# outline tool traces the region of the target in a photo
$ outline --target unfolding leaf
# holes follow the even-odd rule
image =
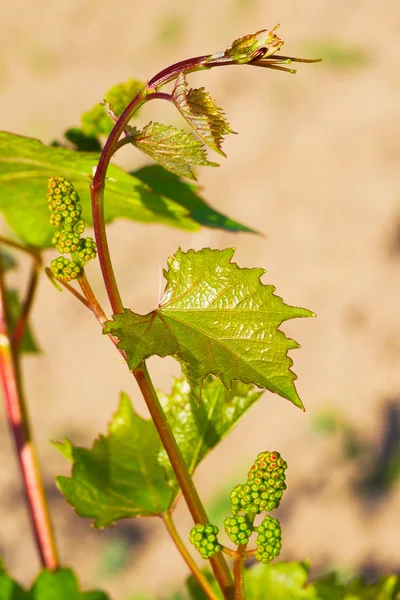
[[[65,567],[53,572],[45,570],[40,573],[36,579],[30,591],[26,591],[20,586],[10,577],[4,574],[0,574],[0,600],[109,600],[108,595],[101,591],[97,591],[81,592],[76,578],[73,572]]]
[[[233,41],[230,47],[222,52],[217,52],[208,58],[208,62],[221,62],[232,61],[239,64],[244,64],[260,57],[265,58],[275,53],[280,49],[284,42],[274,32],[280,27],[277,25],[270,30],[261,30],[253,34],[249,34]]]
[[[252,405],[258,400],[262,392],[255,391],[253,387],[237,381],[233,382],[231,391],[227,390],[220,380],[209,377],[204,382],[202,392],[202,403],[198,403],[191,392],[188,382],[183,378],[175,380],[170,394],[159,393],[159,398],[189,470],[191,474],[205,456],[223,439]],[[171,471],[170,464],[164,449],[160,454],[162,464],[164,464],[167,471]]]
[[[168,283],[158,307],[147,315],[139,315],[127,309],[105,324],[104,332],[112,334],[119,338],[119,347],[125,351],[130,369],[134,370],[142,361],[153,355],[165,356],[172,355],[182,362],[194,394],[199,398],[203,381],[210,373],[221,379],[229,390],[234,379],[275,392],[302,408],[301,402],[293,383],[295,376],[290,369],[292,361],[287,355],[288,350],[299,347],[296,342],[287,338],[278,328],[283,321],[298,317],[312,316],[311,311],[286,305],[274,292],[275,288],[259,281],[265,270],[241,268],[231,261],[235,250],[229,249],[221,251],[207,248],[197,252],[190,249],[186,254],[180,250],[168,260],[169,270],[163,273]]]
[[[153,423],[143,419],[134,412],[130,400],[125,394],[121,394],[120,405],[109,427],[108,436],[100,436],[90,450],[77,447],[72,448],[73,469],[71,477],[57,477],[57,484],[69,503],[73,505],[80,516],[92,518],[94,527],[99,528],[113,525],[117,519],[139,516],[159,514],[166,510],[169,505],[171,494],[164,469],[159,463],[160,442]],[[66,451],[61,451],[67,458],[71,448],[69,444]]]
[[[131,79],[123,83],[117,84],[111,87],[105,95],[104,98],[111,107],[114,113],[119,117],[127,106],[140,90],[144,87],[144,83],[135,79]],[[81,120],[83,133],[91,137],[97,137],[101,135],[108,136],[114,126],[114,122],[109,117],[101,104],[97,104],[88,111],[83,114]]]
[[[199,224],[212,228],[217,228],[232,232],[242,232],[257,233],[256,231],[230,218],[215,210],[204,201],[199,195],[199,190],[198,185],[181,179],[176,175],[158,165],[151,165],[142,168],[132,173],[135,177],[147,184],[154,192],[170,199],[178,203],[183,207],[188,210],[188,215]]]
[[[175,104],[182,115],[200,138],[211,148],[226,157],[221,148],[224,136],[231,133],[235,133],[231,128],[225,117],[223,110],[217,106],[214,100],[209,93],[204,91],[204,87],[197,89],[188,89],[187,82],[184,74],[182,72],[178,77],[176,81],[173,93],[173,97]]]
[[[21,309],[21,305],[17,291],[10,288],[7,292],[7,302],[10,321],[10,330],[12,331],[20,314]],[[40,349],[37,344],[29,325],[25,329],[19,349],[21,353],[35,354],[40,353]]]
[[[132,135],[132,143],[168,170],[180,176],[196,179],[192,166],[218,166],[218,164],[208,161],[205,149],[202,143],[196,140],[193,135],[177,128],[156,123],[150,122],[141,131],[137,132]]]
[[[83,217],[91,225],[91,213],[89,189],[90,180],[88,176],[100,158],[98,154],[76,152],[63,148],[43,145],[40,141],[0,131],[0,211],[14,231],[25,243],[41,248],[50,247],[54,231],[49,222],[48,208],[45,199],[48,177],[61,175],[71,180],[80,196],[83,208]],[[107,222],[117,218],[125,218],[148,223],[160,223],[196,232],[202,225],[208,225],[200,209],[201,199],[197,197],[198,206],[193,213],[170,194],[155,193],[149,185],[111,164],[108,174],[105,197],[105,217]],[[205,206],[205,213],[212,220],[212,211]],[[223,218],[218,225],[224,227]]]

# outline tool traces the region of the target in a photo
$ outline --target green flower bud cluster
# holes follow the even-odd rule
[[[95,241],[91,238],[80,238],[85,229],[85,223],[81,216],[82,209],[79,198],[72,183],[63,177],[51,177],[48,184],[47,199],[50,212],[50,224],[58,228],[52,241],[61,254],[73,254],[73,260],[62,257],[51,262],[51,270],[55,277],[65,281],[69,281],[83,275],[83,266],[97,255]]]
[[[231,512],[235,515],[241,512],[248,515],[252,514],[255,515],[264,512],[269,512],[275,509],[279,506],[283,492],[286,488],[285,479],[285,471],[287,467],[287,463],[283,460],[278,452],[264,452],[259,454],[255,462],[248,473],[248,478],[246,484],[240,484],[234,488],[231,494]]]
[[[256,559],[265,564],[270,562],[279,555],[281,548],[281,530],[279,520],[267,515],[256,529],[257,534],[256,543],[257,548]]]
[[[50,269],[55,278],[68,282],[81,276],[83,270],[81,266],[65,257],[61,256],[51,261]]]
[[[242,515],[237,515],[239,516],[226,517],[224,521],[224,527],[227,534],[230,540],[237,545],[247,544],[253,532],[253,528],[252,525],[246,517]]]
[[[218,552],[222,550],[221,546],[218,542],[217,537],[219,530],[217,526],[210,524],[196,524],[192,529],[190,533],[190,542],[193,544],[204,559],[212,558]]]

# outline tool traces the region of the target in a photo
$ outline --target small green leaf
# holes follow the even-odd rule
[[[12,331],[20,314],[21,309],[21,305],[17,291],[10,288],[7,292],[7,303],[10,321],[10,330]],[[25,329],[18,352],[30,354],[36,354],[40,353],[40,349],[37,344],[29,325]]]
[[[7,251],[2,248],[0,251],[1,260],[1,264],[4,271],[5,272],[15,269],[17,266],[17,262],[13,255],[11,254]]]
[[[26,244],[41,248],[52,247],[53,228],[49,222],[49,211],[45,200],[48,178],[57,175],[61,175],[72,181],[81,199],[84,219],[91,225],[91,212],[89,188],[90,182],[89,176],[100,158],[98,154],[78,152],[59,147],[46,146],[37,140],[0,131],[0,211],[14,231]],[[199,204],[193,212],[178,201],[163,194],[155,193],[149,185],[111,164],[108,171],[109,178],[106,182],[105,203],[105,218],[108,223],[116,218],[127,218],[137,221],[149,223],[160,223],[191,231],[198,231],[201,225],[208,225]],[[219,226],[224,226],[222,219]],[[202,202],[198,197],[198,204]]]
[[[171,496],[171,490],[167,482],[164,469],[159,463],[160,442],[152,421],[145,420],[135,413],[127,395],[121,394],[119,407],[109,427],[107,436],[100,436],[95,442],[91,450],[73,446],[72,453],[73,461],[72,478],[57,477],[58,486],[68,501],[80,516],[92,518],[94,527],[99,528],[113,525],[117,519],[140,516],[150,516],[160,514],[168,508]],[[65,456],[69,457],[64,445],[60,449]]]
[[[103,98],[111,107],[114,113],[119,117],[127,106],[144,86],[143,82],[133,79],[131,79],[126,82],[112,86]],[[108,136],[113,128],[114,123],[109,117],[101,104],[97,104],[88,111],[83,114],[81,120],[83,133],[88,137]],[[139,113],[135,113],[135,117]]]
[[[30,591],[26,591],[8,576],[4,574],[0,574],[0,600],[109,600],[109,596],[101,591],[80,592],[76,577],[70,569],[63,568],[53,572],[46,570],[42,571],[36,579]]]
[[[151,165],[142,168],[132,173],[135,177],[147,184],[154,192],[170,199],[188,210],[188,214],[194,221],[210,228],[218,228],[226,231],[235,232],[240,232],[257,233],[256,231],[216,211],[201,198],[198,193],[199,189],[197,185],[183,180],[174,174],[158,165]]]
[[[262,393],[255,391],[253,387],[237,381],[233,382],[231,391],[227,390],[220,380],[209,377],[204,382],[202,392],[202,404],[198,403],[191,392],[188,382],[183,378],[175,380],[170,394],[158,393],[165,414],[172,429],[190,473],[192,474],[197,466],[204,458],[230,431],[253,404],[258,400]],[[160,460],[172,477],[171,467],[165,451],[161,449]]]
[[[280,49],[284,43],[274,32],[280,27],[277,25],[270,30],[261,30],[255,33],[244,36],[235,40],[229,48],[222,52],[218,52],[208,58],[207,62],[234,62],[240,64],[246,64],[257,58],[265,58],[272,55]]]
[[[231,128],[221,108],[218,107],[211,95],[202,88],[188,90],[187,83],[185,76],[182,72],[178,77],[176,81],[173,93],[173,97],[175,104],[182,115],[200,138],[211,148],[225,157],[227,155],[221,149],[224,136],[231,133],[235,133]]]
[[[132,143],[168,170],[180,176],[196,179],[192,166],[218,166],[217,163],[209,162],[203,144],[195,139],[193,135],[177,128],[156,123],[151,122],[140,131],[132,134]]]
[[[263,284],[259,278],[266,272],[262,269],[245,269],[231,262],[235,250],[229,249],[221,251],[207,248],[197,252],[190,249],[186,254],[180,250],[168,260],[169,271],[163,273],[168,283],[158,307],[150,313],[143,316],[126,309],[124,313],[115,315],[105,324],[104,333],[111,333],[119,338],[119,347],[125,351],[130,369],[134,370],[142,361],[153,355],[165,356],[172,355],[182,362],[194,394],[199,399],[203,380],[210,374],[216,375],[229,390],[234,379],[267,389],[291,401],[299,407],[303,406],[293,383],[296,377],[290,369],[292,361],[287,355],[288,350],[299,347],[296,342],[287,338],[278,328],[283,321],[294,318],[312,316],[310,311],[285,305],[280,297],[274,295],[274,286]]]
[[[101,152],[101,145],[96,137],[85,134],[81,128],[75,127],[69,129],[64,133],[64,137],[74,146],[74,150],[85,152]]]
[[[369,585],[365,583],[362,579],[355,579],[346,586],[346,592],[343,600],[395,600],[400,592],[400,580],[398,576],[392,575],[381,577],[377,583]]]

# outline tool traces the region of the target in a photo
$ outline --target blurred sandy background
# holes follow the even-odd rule
[[[172,62],[225,48],[235,37],[280,23],[286,54],[326,57],[324,64],[300,66],[297,76],[248,68],[228,68],[191,76],[191,85],[205,85],[223,108],[238,135],[229,137],[225,146],[228,156],[219,169],[203,169],[198,173],[207,200],[216,208],[265,233],[267,237],[228,234],[206,229],[195,235],[159,226],[146,227],[122,220],[110,226],[110,243],[125,304],[142,313],[152,309],[157,301],[161,268],[175,248],[236,246],[239,265],[267,268],[266,278],[287,302],[313,309],[319,318],[288,323],[284,329],[303,346],[293,353],[299,390],[308,411],[304,414],[282,398],[266,393],[231,436],[203,463],[196,476],[204,501],[218,514],[225,489],[220,484],[240,481],[258,451],[277,448],[289,462],[288,487],[281,509],[284,541],[283,559],[310,559],[320,571],[330,567],[370,574],[400,570],[400,489],[395,477],[399,448],[400,374],[400,169],[400,6],[397,1],[317,0],[280,2],[253,0],[142,2],[91,0],[3,0],[0,30],[0,128],[51,142],[70,126],[79,124],[79,114],[97,102],[111,85],[132,77],[147,79]],[[102,587],[121,600],[146,590],[161,598],[164,590],[177,588],[187,571],[159,522],[147,520],[122,523],[112,530],[95,531],[66,505],[54,486],[54,475],[68,472],[65,462],[47,441],[67,435],[76,443],[90,445],[97,432],[104,431],[123,388],[145,414],[136,386],[107,339],[102,339],[94,319],[65,292],[60,295],[43,276],[32,321],[44,355],[24,360],[27,394],[64,564],[74,566],[84,587]],[[38,567],[4,415],[0,412],[0,552],[13,575],[29,584]],[[171,373],[179,374],[173,359],[152,360],[149,365],[158,386],[168,389]],[[171,108],[154,102],[142,111],[141,123],[154,118],[175,124],[180,121]],[[148,162],[133,150],[121,156],[122,165],[134,167]],[[101,299],[105,299],[96,265],[89,265],[89,275]],[[180,506],[179,523],[184,536],[192,525],[186,511]],[[374,485],[374,471],[389,474],[386,481]],[[325,416],[334,407],[339,417]]]

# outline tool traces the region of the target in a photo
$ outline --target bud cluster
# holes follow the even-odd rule
[[[253,528],[252,525],[246,517],[242,515],[236,515],[238,516],[226,517],[224,521],[224,527],[227,534],[230,540],[237,545],[247,544],[253,532]]]
[[[204,559],[212,558],[217,552],[221,551],[222,548],[217,539],[217,535],[219,531],[217,526],[210,524],[196,524],[192,529],[190,533],[190,542],[193,544]]]
[[[287,463],[283,460],[278,452],[263,452],[258,455],[256,460],[249,472],[247,481],[245,485],[240,484],[234,488],[231,494],[231,510],[234,515],[240,513],[256,515],[265,512],[270,512],[278,507],[284,490],[286,489],[285,478],[285,471],[287,467]]]
[[[91,238],[80,238],[85,229],[85,222],[81,217],[82,209],[79,197],[72,183],[63,177],[51,177],[48,182],[47,199],[50,212],[50,224],[58,229],[55,234],[52,241],[61,254],[73,254],[73,260],[63,257],[55,259],[51,262],[51,271],[57,279],[68,281],[80,277],[83,272],[83,266],[97,255],[95,241]]]
[[[256,559],[265,564],[270,562],[279,555],[281,547],[281,530],[279,520],[267,515],[256,529],[257,534],[256,542],[257,548]]]

